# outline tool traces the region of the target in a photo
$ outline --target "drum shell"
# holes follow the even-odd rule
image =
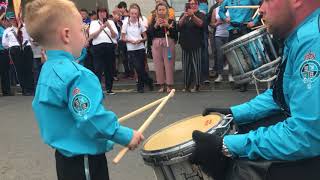
[[[275,60],[278,56],[275,49],[273,45],[271,36],[267,33],[266,28],[263,28],[253,31],[230,42],[222,46],[221,48],[226,57],[227,60],[232,69],[232,73],[236,84],[240,84],[247,83],[252,80],[252,74],[254,70],[265,64],[267,64]],[[273,66],[268,70],[261,72],[261,76],[271,76],[274,74],[276,66]]]
[[[212,179],[204,174],[201,170],[199,166],[190,163],[189,158],[195,148],[195,144],[193,140],[189,140],[189,141],[175,146],[154,151],[150,151],[142,150],[141,154],[145,163],[153,168],[155,176],[157,180],[210,180]],[[221,118],[220,122],[216,125],[207,131],[207,133],[223,136],[229,132],[231,128],[230,123],[233,119],[232,117],[223,115],[218,113],[213,113],[220,116]]]
[[[153,166],[154,173],[157,180],[212,180],[212,179],[202,172],[199,166],[191,164],[189,161],[184,161],[182,162],[170,165],[157,166]]]

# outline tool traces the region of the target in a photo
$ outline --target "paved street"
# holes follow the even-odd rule
[[[36,125],[31,107],[32,97],[14,96],[16,97],[0,97],[0,180],[56,180],[53,150],[41,142],[39,135],[37,124]],[[212,106],[213,107],[227,107],[233,104],[238,104],[246,101],[255,95],[255,91],[251,91],[244,93],[228,90],[194,93],[186,93],[178,92],[167,104],[144,134],[146,138],[161,128],[181,119],[190,116],[201,113],[204,107]],[[121,147],[115,145],[115,149],[107,154],[109,162],[109,171],[112,180],[155,180],[152,169],[144,164],[138,150],[133,152],[129,152],[120,162],[117,166],[110,163]],[[113,111],[117,113],[120,117],[136,109],[165,95],[166,94],[154,93],[141,94],[131,93],[119,93],[114,96],[108,96],[106,100],[106,106]],[[125,122],[127,126],[138,129],[139,127],[150,114],[152,110],[147,112]]]

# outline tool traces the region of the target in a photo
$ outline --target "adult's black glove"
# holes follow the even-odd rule
[[[211,113],[211,112],[215,112],[220,113],[225,115],[230,114],[232,114],[232,112],[230,108],[205,108],[202,114],[204,116],[205,116]]]
[[[214,180],[224,180],[226,176],[227,166],[229,162],[230,158],[227,157],[222,154],[222,148],[223,138],[219,136],[214,134],[205,133],[196,130],[195,132],[194,130],[192,136],[196,146],[195,145],[195,150],[190,157],[191,164],[192,163],[200,166],[203,171],[204,172],[210,176],[214,178]]]

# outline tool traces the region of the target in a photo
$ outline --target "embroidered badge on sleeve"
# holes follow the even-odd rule
[[[307,86],[307,89],[311,89],[313,82],[314,82],[318,79],[320,72],[320,66],[319,62],[315,60],[315,56],[313,52],[312,54],[311,52],[305,55],[305,61],[303,61],[300,67],[300,76],[303,81]]]
[[[86,96],[82,94],[78,93],[80,94],[78,94],[73,97],[72,104],[73,111],[80,116],[84,116],[89,111],[91,103],[90,105],[90,99]]]

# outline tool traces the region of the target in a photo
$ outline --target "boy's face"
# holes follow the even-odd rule
[[[74,20],[72,20],[70,24],[72,26],[68,27],[70,28],[70,33],[68,37],[69,39],[69,45],[71,53],[76,57],[79,57],[81,54],[81,52],[85,44],[84,28],[81,15],[79,14],[81,13],[76,13]]]

